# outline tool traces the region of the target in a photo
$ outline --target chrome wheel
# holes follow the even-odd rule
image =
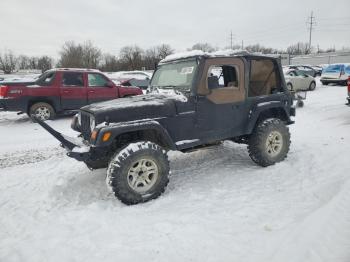
[[[41,119],[42,120],[47,120],[49,119],[51,115],[50,111],[47,107],[43,106],[39,107],[35,110],[35,115],[36,117]]]
[[[283,145],[283,138],[281,133],[277,131],[272,131],[267,138],[266,143],[266,151],[271,157],[275,157],[281,152]]]
[[[134,162],[129,169],[127,177],[128,185],[135,191],[142,194],[147,192],[148,191],[154,186],[157,181],[159,174],[158,167],[154,161],[150,159],[147,159],[143,158]]]

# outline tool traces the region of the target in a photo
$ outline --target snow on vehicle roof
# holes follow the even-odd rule
[[[227,56],[242,55],[253,54],[258,55],[260,54],[250,53],[246,50],[240,49],[232,50],[234,49],[228,49],[224,50],[220,50],[213,52],[206,52],[199,50],[194,50],[183,52],[181,52],[169,55],[159,62],[162,63],[178,59],[182,59],[199,56],[216,57]]]
[[[140,80],[143,80],[147,78],[151,78],[153,73],[152,73],[148,71],[140,71],[134,70],[136,71],[125,71],[111,72],[105,73],[106,75],[112,79],[127,78],[131,79],[132,78]]]
[[[80,71],[95,72],[100,72],[100,70],[96,69],[79,68],[78,68],[54,68],[49,70],[56,71]]]

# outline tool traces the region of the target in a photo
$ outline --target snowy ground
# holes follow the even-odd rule
[[[300,262],[305,261],[350,262],[350,107],[345,106],[346,88],[338,86],[323,87],[319,85],[315,92],[309,92],[305,107],[297,110],[296,125],[291,126],[292,141],[291,150],[286,161],[267,168],[258,167],[250,159],[244,146],[226,142],[222,145],[188,154],[170,152],[172,174],[165,194],[155,201],[135,206],[125,206],[108,193],[105,183],[105,170],[99,170],[91,172],[82,164],[66,157],[54,139],[38,126],[30,122],[25,115],[19,116],[12,113],[0,113],[0,261],[80,261],[284,261]],[[62,118],[49,123],[55,128],[70,135],[75,133],[69,129],[70,118]]]

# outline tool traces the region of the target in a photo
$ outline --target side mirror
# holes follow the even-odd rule
[[[104,85],[107,87],[112,88],[115,86],[114,83],[110,82],[108,82]]]
[[[219,80],[217,76],[213,75],[214,76],[209,76],[207,81],[208,83],[208,89],[210,90],[215,89],[219,87]]]

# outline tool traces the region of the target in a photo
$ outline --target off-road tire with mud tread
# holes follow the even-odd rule
[[[132,143],[119,150],[111,159],[107,171],[106,181],[107,185],[117,198],[125,204],[130,205],[146,202],[159,197],[164,192],[170,178],[168,178],[170,170],[168,157],[165,150],[155,143],[147,141],[142,141],[138,142]],[[129,184],[128,179],[128,174],[134,162],[143,158],[150,159],[157,165],[158,171],[158,176],[155,183],[147,192],[143,193],[136,192]]]
[[[249,155],[254,162],[261,166],[266,167],[282,161],[286,158],[288,153],[291,141],[290,140],[290,133],[288,127],[284,124],[282,120],[275,118],[270,118],[262,121],[257,124],[252,133],[249,139],[248,144],[248,149]],[[271,157],[267,151],[267,140],[269,136],[273,131],[280,133],[282,138],[282,142],[281,151],[275,156]]]

